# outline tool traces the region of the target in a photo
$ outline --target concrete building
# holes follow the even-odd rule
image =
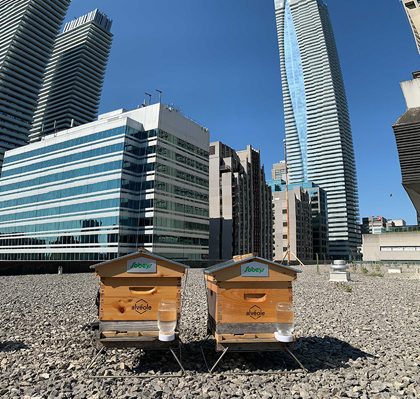
[[[288,248],[288,244],[290,241],[290,249],[293,254],[289,257],[292,261],[296,261],[297,256],[302,262],[313,259],[312,225],[310,195],[298,186],[291,188],[286,195],[286,191],[273,191],[274,234],[274,260],[281,261],[285,255]],[[288,200],[289,222],[288,226],[287,213],[287,202]]]
[[[260,164],[260,153],[249,145],[244,151],[236,151],[221,142],[210,143],[210,185],[209,189],[210,195],[209,205],[210,209],[210,259],[230,259],[235,255],[251,253],[256,253],[263,258],[272,259],[273,252],[272,221],[272,202],[271,191],[265,182],[264,170]]]
[[[324,260],[329,259],[328,248],[328,231],[327,208],[327,198],[324,190],[312,182],[304,182],[306,183],[289,184],[289,186],[292,190],[297,187],[301,187],[309,196],[309,200],[311,208],[312,240],[312,246],[314,259]],[[285,191],[286,185],[286,163],[282,160],[281,162],[274,164],[272,170],[272,176],[273,180],[269,183],[273,192],[281,191]]]
[[[420,225],[420,73],[413,73],[413,80],[402,82],[401,85],[407,106],[407,110],[397,121],[393,127],[397,145],[402,176],[402,184],[414,206],[417,213],[417,221]]]
[[[420,5],[418,0],[402,0],[405,11],[409,22],[412,29],[417,48],[420,54]]]
[[[397,227],[403,227],[407,226],[406,221],[402,219],[389,219],[386,224],[387,229],[388,228]]]
[[[209,225],[208,216],[208,163],[209,131],[171,108],[160,103],[128,112],[120,110],[100,116],[97,121],[47,136],[40,141],[7,152],[0,181],[0,267],[8,265],[57,263],[64,265],[90,264],[130,253],[141,247],[171,259],[183,260],[200,260],[208,258]]]
[[[406,262],[415,261],[420,262],[420,231],[416,225],[414,228],[396,229],[396,231],[391,231],[380,234],[363,234],[363,247],[362,249],[364,261],[376,261],[391,262],[402,261]]]
[[[38,102],[29,136],[30,142],[39,141],[42,136],[94,121],[97,116],[104,77],[112,41],[112,35],[110,31],[112,23],[108,17],[97,9],[70,22],[65,25],[62,33],[57,37],[52,55],[48,64],[38,99]]]
[[[364,217],[362,220],[361,230],[362,234],[380,234],[386,230],[387,224],[387,219],[381,216],[373,216],[369,217]]]
[[[351,258],[357,251],[360,240],[358,205],[358,194],[355,161],[348,108],[338,54],[327,8],[323,0],[275,0],[275,9],[280,56],[287,153],[290,177],[289,183],[313,182],[327,193],[328,212],[329,250],[331,256],[338,259]]]
[[[5,151],[26,144],[44,73],[53,48],[55,39],[71,0],[0,0],[0,170]]]

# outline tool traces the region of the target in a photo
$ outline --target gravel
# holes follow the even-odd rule
[[[0,397],[9,398],[261,398],[390,398],[420,398],[420,280],[413,269],[405,269],[403,274],[392,275],[362,271],[352,272],[352,283],[340,284],[328,283],[328,270],[322,266],[319,275],[312,265],[299,275],[294,285],[297,341],[293,350],[310,372],[306,373],[285,353],[267,353],[227,354],[214,375],[207,374],[201,355],[200,346],[206,335],[206,306],[202,270],[196,269],[190,270],[181,321],[182,339],[186,345],[183,354],[183,362],[188,374],[181,378],[131,379],[139,373],[174,373],[178,371],[170,355],[162,352],[141,352],[137,350],[108,350],[88,372],[88,366],[97,352],[94,327],[97,316],[94,302],[97,288],[97,280],[92,274],[58,275],[36,275],[0,277]],[[215,360],[214,341],[208,341],[204,347],[210,362]],[[132,376],[125,379],[92,378],[92,375],[108,375],[112,374]],[[239,373],[246,372],[276,371],[275,375],[243,375]]]

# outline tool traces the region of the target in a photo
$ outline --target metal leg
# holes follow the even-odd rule
[[[93,359],[89,365],[86,370],[89,370],[94,364],[101,353],[105,351],[105,347],[102,347],[96,354]]]
[[[213,366],[210,370],[209,372],[212,373],[220,362],[226,353],[228,351],[229,347],[226,347],[222,353],[221,355]]]
[[[287,352],[298,364],[307,374],[308,371],[303,365],[300,361],[289,349],[286,345],[284,347]]]
[[[181,372],[181,377],[185,372],[185,370],[180,360],[177,356],[175,352],[172,348],[169,348],[171,353],[172,353],[173,356],[180,367],[182,371]],[[181,358],[181,349],[179,346],[180,356]]]

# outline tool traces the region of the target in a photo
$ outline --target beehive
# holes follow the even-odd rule
[[[207,288],[208,318],[208,329],[218,342],[230,338],[244,338],[248,340],[254,338],[273,342],[278,320],[276,310],[277,303],[293,303],[292,283],[296,278],[299,270],[276,263],[250,254],[227,262],[215,265],[205,270],[205,276]],[[292,317],[285,315],[283,322],[290,322]]]
[[[145,331],[157,331],[158,307],[161,300],[176,300],[179,318],[181,303],[181,280],[186,271],[187,266],[155,255],[143,249],[138,252],[96,265],[95,270],[100,279],[99,300],[99,312],[100,330],[104,336],[109,336],[112,332],[119,333],[129,332],[132,337],[136,331],[140,334]]]

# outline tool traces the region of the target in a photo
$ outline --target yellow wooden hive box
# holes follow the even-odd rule
[[[137,252],[93,266],[100,279],[99,310],[99,319],[101,323],[111,325],[115,328],[119,321],[121,326],[127,326],[128,322],[137,322],[138,326],[147,325],[148,330],[157,330],[158,307],[161,300],[176,300],[179,318],[181,303],[181,280],[186,272],[187,266],[153,254],[143,248]],[[138,322],[150,322],[148,324]]]
[[[218,339],[223,335],[232,336],[248,334],[263,337],[271,337],[276,330],[276,324],[279,320],[276,310],[277,303],[293,303],[292,283],[296,278],[299,270],[251,255],[233,258],[235,259],[205,269],[205,277],[207,289],[208,317],[208,331]],[[286,316],[282,322],[286,323],[292,321]]]

